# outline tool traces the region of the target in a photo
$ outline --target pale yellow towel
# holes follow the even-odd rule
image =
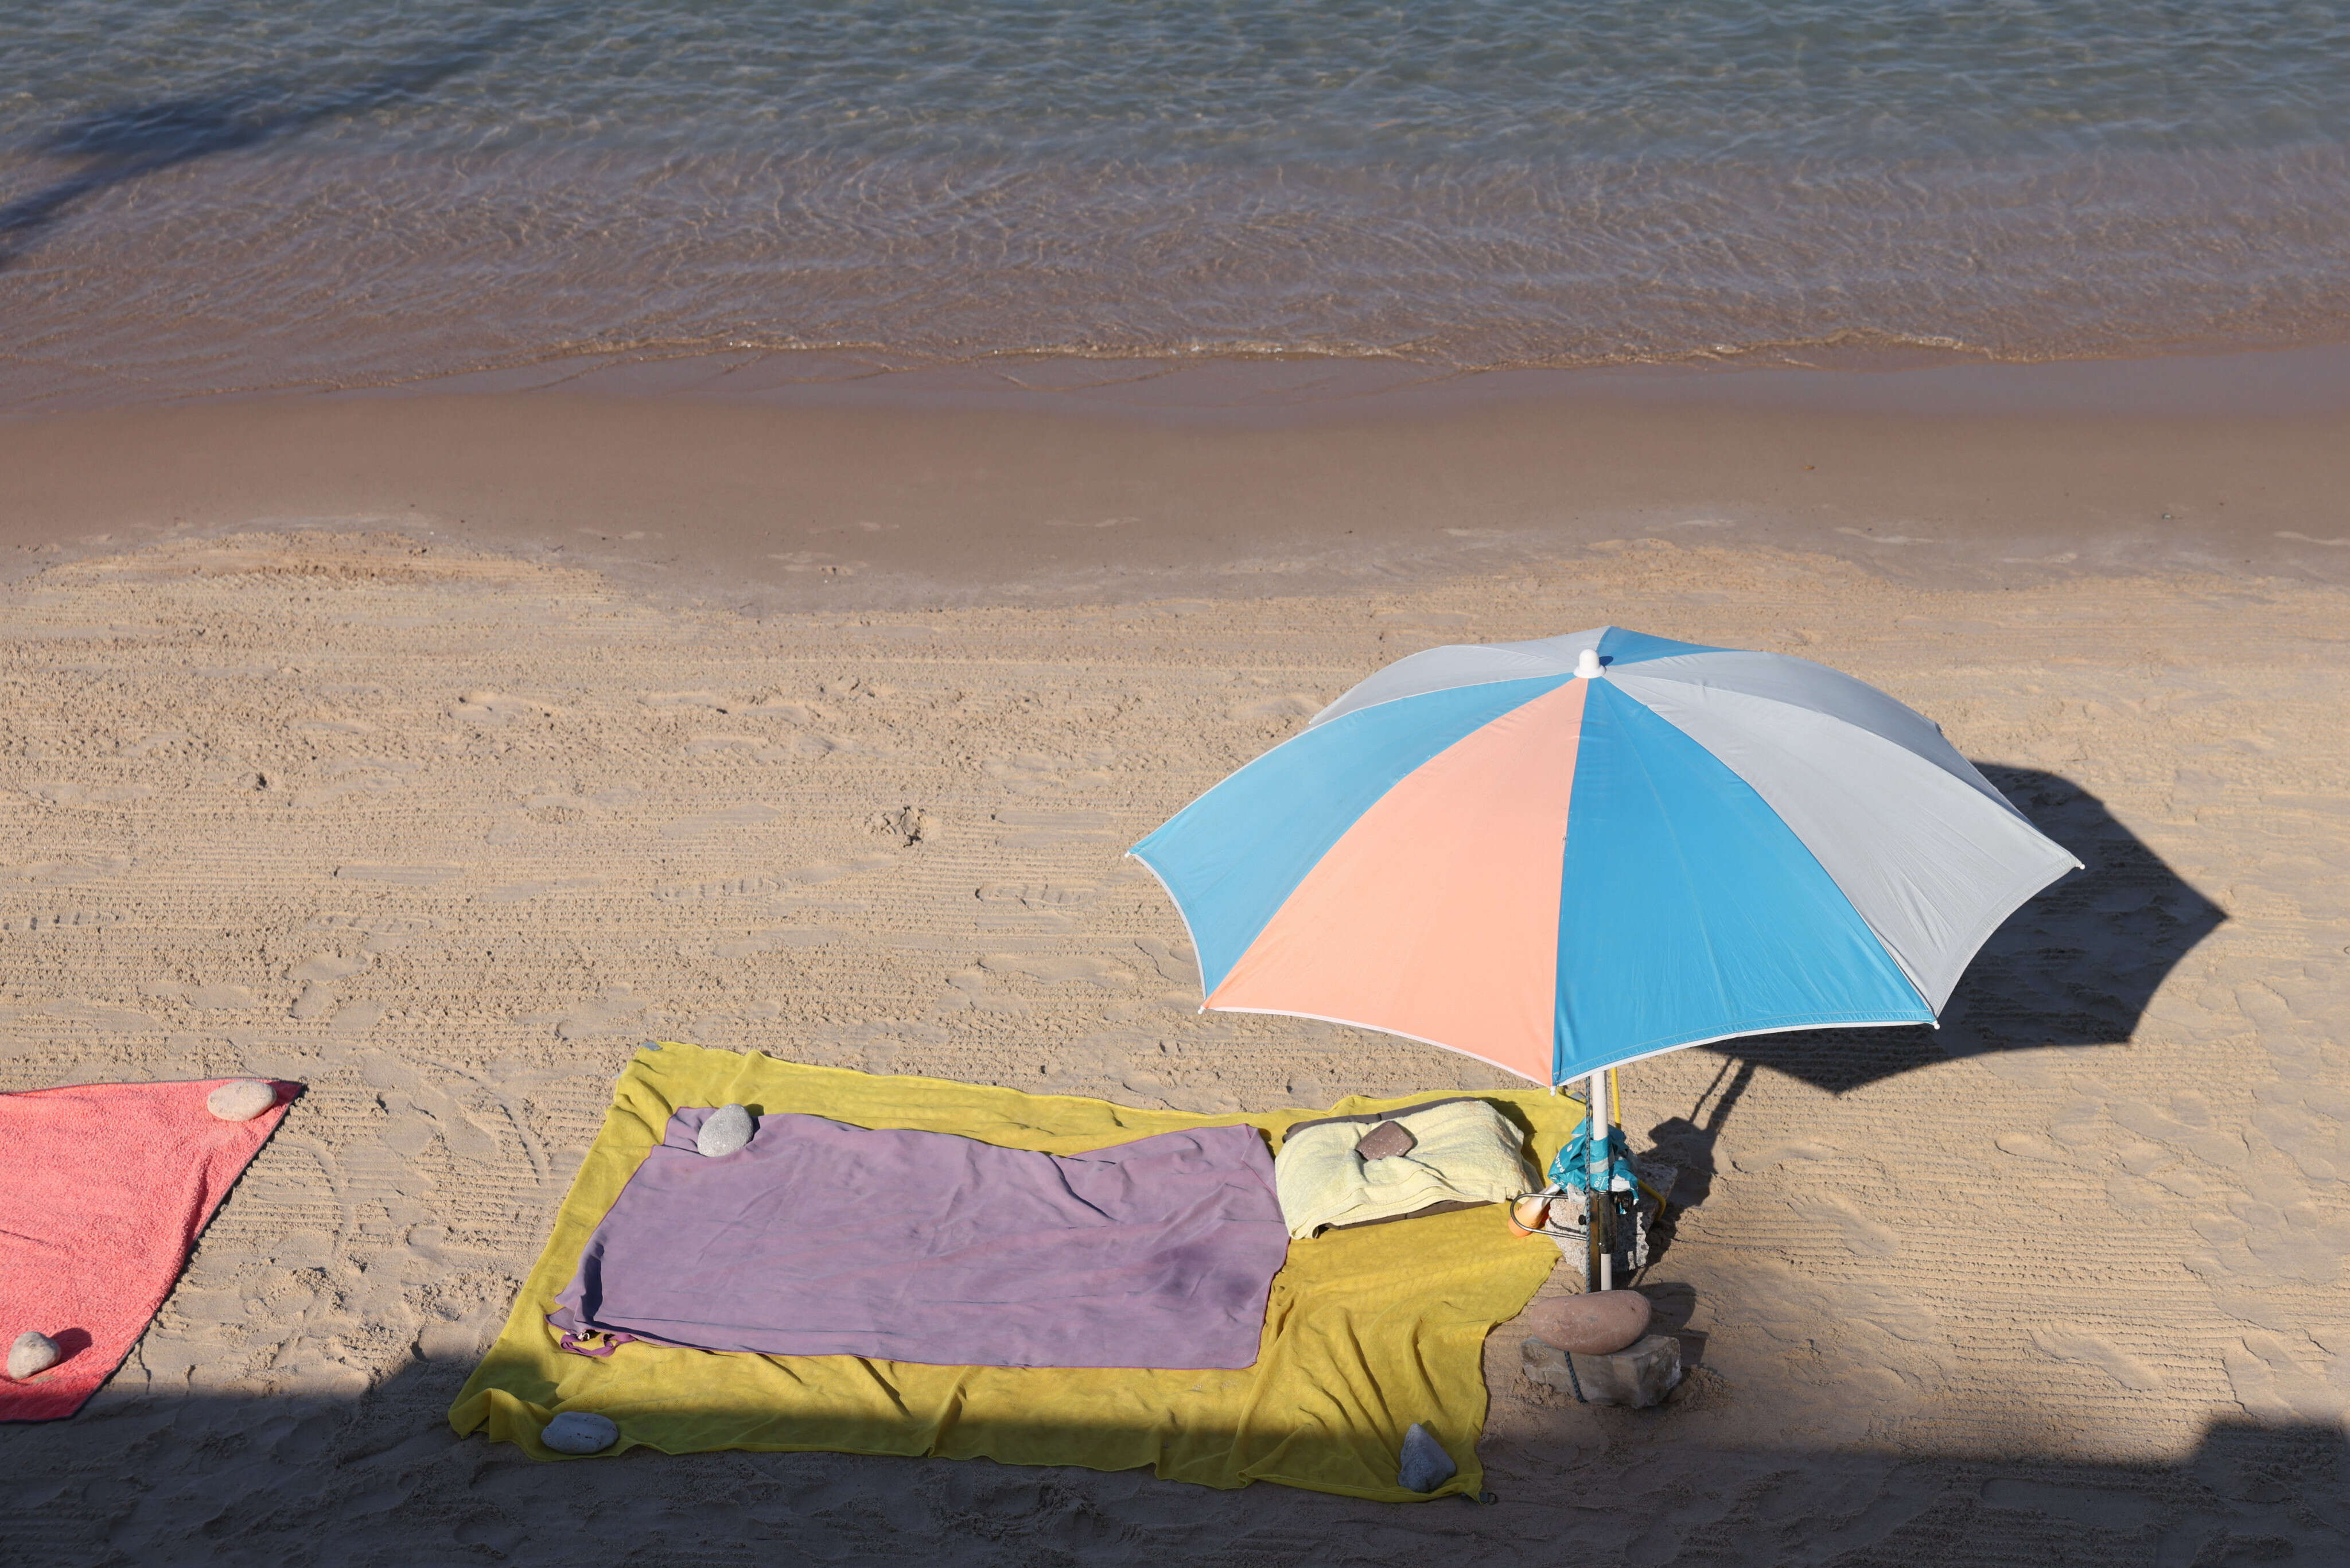
[[[1418,1140],[1409,1153],[1367,1162],[1355,1153],[1355,1145],[1371,1127],[1365,1123],[1332,1123],[1295,1129],[1284,1142],[1275,1161],[1276,1187],[1285,1221],[1294,1238],[1307,1239],[1326,1227],[1396,1218],[1440,1202],[1505,1203],[1538,1186],[1523,1155],[1523,1135],[1489,1103],[1464,1100],[1393,1117]]]

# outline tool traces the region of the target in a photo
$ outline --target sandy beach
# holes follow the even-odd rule
[[[2350,591],[2321,563],[2135,571],[2091,556],[2024,575],[1920,570],[1683,522],[1728,516],[1777,477],[1716,493],[1725,510],[1674,516],[1688,472],[1659,478],[1648,526],[1508,529],[1337,571],[1207,571],[1213,547],[1039,561],[1032,533],[953,596],[883,571],[741,593],[568,564],[541,545],[319,493],[219,498],[209,514],[151,504],[173,470],[81,466],[82,488],[15,489],[12,581],[0,594],[8,736],[0,752],[0,1088],[260,1073],[309,1085],[207,1232],[184,1280],[120,1374],[70,1423],[0,1428],[0,1534],[24,1563],[603,1562],[1461,1563],[2322,1563],[2345,1555],[2350,1120],[2336,1023],[2350,1004],[2350,744],[2343,732]],[[1626,1125],[1684,1159],[1683,1217],[1643,1284],[1704,1349],[1686,1392],[1661,1412],[1584,1409],[1518,1376],[1518,1332],[1488,1345],[1490,1506],[1382,1507],[1264,1486],[1226,1494],[1125,1474],[827,1456],[652,1455],[569,1469],[450,1434],[442,1416],[527,1271],[628,1053],[648,1037],[1189,1110],[1325,1106],[1342,1095],[1481,1087],[1494,1070],[1409,1041],[1277,1017],[1201,1014],[1180,921],[1125,846],[1375,667],[1435,643],[1528,638],[1600,623],[1828,661],[1918,707],[2088,869],[2024,909],[1972,966],[1940,1028],[1773,1037],[1627,1068]],[[2344,532],[2317,434],[2262,535]],[[899,522],[839,502],[805,527],[882,524],[849,548],[777,542],[770,552],[870,560]],[[1503,526],[1426,496],[1394,512],[1422,531]],[[2085,524],[2046,497],[2010,523],[2023,540]],[[64,450],[23,421],[0,440]]]
[[[149,1307],[205,1203],[237,1180],[121,1370],[70,1418],[0,1422],[0,1564],[1202,1564],[1208,1568],[2240,1568],[2350,1563],[2350,6],[981,5],[965,0],[88,0],[0,15],[0,1092],[264,1075],[305,1086],[232,1128],[192,1089],[8,1098],[0,1294],[103,1257],[103,1280],[42,1284],[119,1345]],[[2046,846],[1963,790],[1840,742],[1719,672],[1817,659],[1904,701],[2085,869],[2032,898],[1983,944],[1933,1025],[1727,1037],[1625,1067],[1634,1144],[1681,1173],[1638,1281],[1691,1369],[1659,1408],[1590,1407],[1527,1375],[1523,1314],[1483,1338],[1484,1428],[1443,1498],[1396,1478],[1387,1455],[1475,1428],[1475,1345],[1550,1256],[1487,1206],[1269,1262],[1219,1296],[1238,1348],[1152,1372],[729,1356],[577,1363],[541,1334],[546,1300],[670,1131],[805,1083],[881,1109],[861,1137],[1008,1127],[1029,1153],[1149,1117],[1039,1111],[1003,1087],[1270,1130],[1360,1096],[1456,1096],[1733,1027],[1927,1016],[1984,916]],[[1326,811],[1365,879],[1324,849],[1192,833],[1204,966],[1166,888],[1127,849],[1396,660],[1606,625],[1701,644],[1684,727],[1622,684],[1569,685],[1563,751],[1442,750],[1361,805],[1255,774],[1248,807]],[[1441,991],[1451,1013],[1313,1004],[1485,1054],[1274,1013],[1253,953],[1322,958],[1375,880],[1414,890],[1348,960],[1388,992]],[[450,1421],[480,1366],[491,1430],[537,1442],[543,1394],[636,1423],[588,1463],[544,1464]],[[740,1450],[666,1455],[724,1439],[1122,1460],[1150,1449],[1169,1474]],[[932,1298],[1052,1303],[1122,1297],[1098,1258],[1066,1291],[1007,1224],[1013,1286]],[[1714,783],[1673,804],[1619,765],[1641,724]],[[663,1041],[967,1085],[953,1091],[638,1050]],[[1153,1290],[1198,1303],[1211,1272],[1120,1230]],[[122,1194],[107,1241],[54,1239],[41,1207]],[[843,1295],[929,1268],[832,1210],[881,1261]],[[705,1324],[729,1290],[641,1264]],[[1993,877],[1968,810],[2033,854]],[[1592,1023],[1595,990],[1671,1026]],[[822,1231],[804,1183],[785,1220],[736,1229]]]

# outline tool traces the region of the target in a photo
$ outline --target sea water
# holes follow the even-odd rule
[[[2350,339],[2350,4],[2182,0],[1623,0],[1279,3],[1275,0],[610,0],[500,5],[452,0],[60,0],[0,13],[0,407],[284,387],[371,385],[595,354],[683,355],[750,346],[920,365],[1016,356],[1326,356],[1414,361],[1451,370],[1632,362],[1837,363],[1915,354],[2031,361]]]

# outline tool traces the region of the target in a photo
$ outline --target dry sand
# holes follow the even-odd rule
[[[2343,1455],[2350,1394],[2350,1050],[2337,1033],[2350,1001],[2350,595],[2327,585],[2152,576],[1930,592],[1820,556],[1638,543],[1417,587],[1080,607],[741,616],[660,605],[598,576],[377,534],[317,533],[182,541],[52,566],[0,591],[0,1087],[253,1073],[311,1085],[214,1221],[181,1286],[115,1381],[70,1423],[0,1428],[0,1536],[11,1563],[2211,1563],[2350,1561]],[[1823,658],[1931,713],[2091,869],[2028,909],[1972,971],[1944,1028],[1758,1041],[1746,1054],[1681,1053],[1626,1072],[1629,1119],[1692,1161],[1685,1218],[1646,1283],[1704,1345],[1688,1396],[1662,1413],[1581,1409],[1519,1381],[1510,1330],[1489,1347],[1491,1506],[1376,1507],[1264,1486],[1228,1495],[1127,1475],[826,1456],[654,1456],[563,1468],[448,1432],[441,1416],[530,1262],[627,1053],[647,1036],[1190,1109],[1323,1105],[1340,1095],[1483,1085],[1491,1069],[1412,1043],[1283,1018],[1201,1015],[1179,920],[1124,846],[1375,666],[1433,642],[1522,638],[1600,623]]]

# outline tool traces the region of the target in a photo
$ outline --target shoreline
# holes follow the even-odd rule
[[[166,537],[293,524],[380,528],[602,571],[666,597],[754,611],[1131,599],[1176,594],[1294,592],[1489,571],[1644,537],[1829,555],[1919,586],[2005,586],[2085,574],[2182,570],[2339,583],[2350,578],[2350,507],[2340,483],[2350,441],[2350,350],[2313,349],[2199,358],[1870,370],[1496,372],[1450,379],[1400,367],[1230,360],[1176,365],[1083,360],[860,375],[850,363],[769,355],[544,368],[406,389],[0,418],[0,576]]]

